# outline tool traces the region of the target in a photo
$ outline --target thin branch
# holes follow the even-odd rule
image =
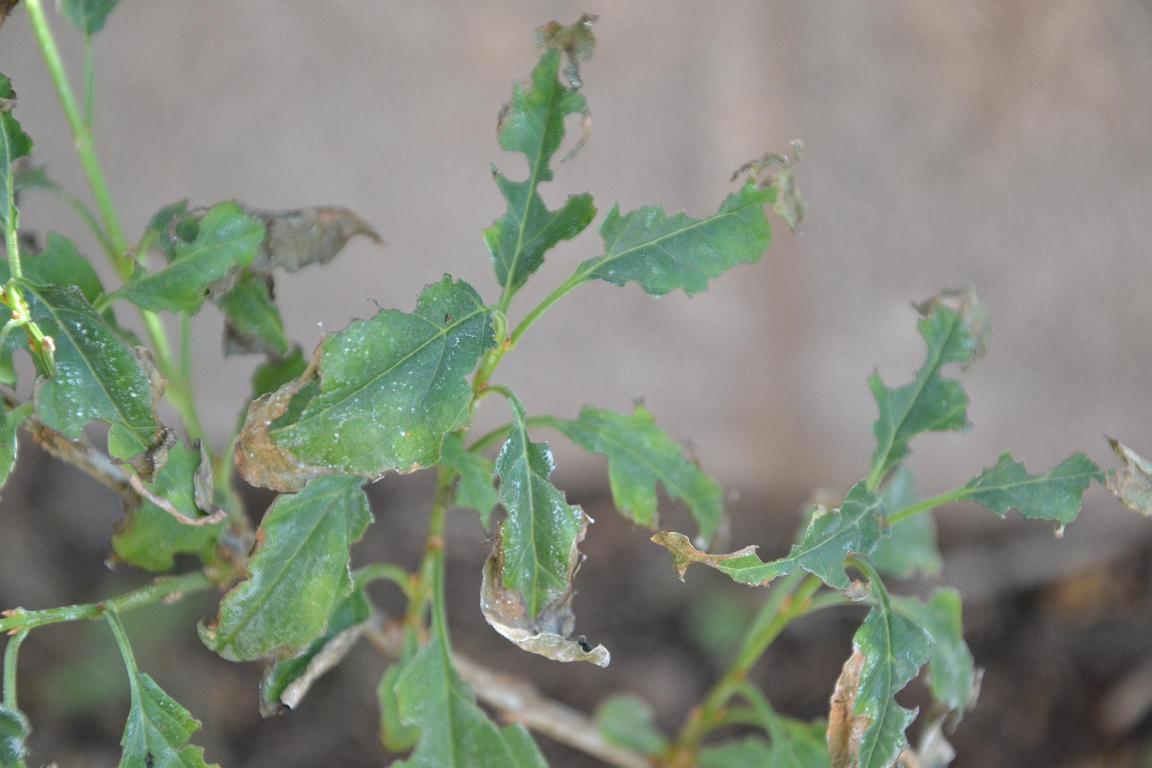
[[[455,652],[452,661],[460,675],[471,687],[479,700],[498,711],[505,721],[516,723],[618,768],[651,768],[652,763],[641,754],[609,743],[602,737],[595,722],[585,714],[545,697],[526,682],[491,670]],[[390,659],[398,659],[403,649],[403,634],[398,624],[386,624],[378,618],[367,625],[365,635],[380,652]]]

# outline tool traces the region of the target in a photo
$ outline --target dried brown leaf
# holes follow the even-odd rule
[[[1152,516],[1152,464],[1120,441],[1108,437],[1110,445],[1123,462],[1123,466],[1119,469],[1108,473],[1106,479],[1106,487],[1129,508],[1146,516]]]
[[[845,663],[831,695],[827,732],[831,768],[850,768],[859,754],[861,737],[868,724],[868,718],[854,716],[855,701],[859,688],[861,675],[865,659],[863,654],[858,648]]]
[[[364,235],[378,243],[383,243],[379,234],[361,218],[347,208],[332,206],[322,206],[282,211],[264,211],[248,208],[249,213],[262,219],[266,227],[266,234],[259,253],[250,267],[253,272],[269,274],[276,268],[291,272],[312,264],[324,264],[333,259],[354,236]]]

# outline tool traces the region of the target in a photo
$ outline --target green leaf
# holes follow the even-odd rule
[[[27,756],[26,742],[31,730],[25,716],[19,711],[0,705],[0,768],[25,768],[24,760]]]
[[[164,572],[172,569],[177,554],[196,554],[203,562],[210,562],[226,523],[198,526],[184,524],[151,502],[134,495],[125,499],[126,517],[118,526],[112,541],[113,549],[120,560],[153,572]],[[195,519],[211,512],[197,508],[195,493],[195,477],[201,462],[201,455],[179,442],[170,449],[168,460],[157,472],[153,481],[144,485],[157,497],[166,500],[188,518]]]
[[[405,664],[396,685],[395,692],[402,722],[420,729],[420,741],[408,760],[394,764],[396,768],[543,768],[545,763],[534,743],[520,725],[498,729],[477,706],[472,692],[454,669],[446,648],[435,634],[410,662]]]
[[[218,298],[216,302],[225,315],[224,352],[225,356],[243,354],[264,354],[277,359],[284,357],[292,350],[292,344],[286,333],[281,315],[273,300],[272,293],[273,287],[271,278],[259,276],[248,270],[243,270],[231,289]]]
[[[885,593],[871,611],[853,638],[853,654],[845,665],[832,696],[828,736],[832,766],[857,766],[861,768],[890,768],[907,744],[905,731],[917,713],[898,705],[894,698],[919,671],[928,659],[932,644],[930,635],[917,624],[891,610]],[[875,583],[874,589],[884,589]]]
[[[302,376],[308,367],[308,363],[299,347],[294,347],[284,359],[266,361],[253,372],[252,379],[252,395],[253,399],[272,392],[296,378]]]
[[[942,567],[942,558],[937,545],[936,522],[930,510],[891,526],[889,535],[881,539],[870,560],[881,573],[903,579],[911,578],[916,572],[929,576],[938,574]],[[881,491],[880,497],[885,509],[889,511],[898,510],[914,504],[917,500],[911,471],[905,466],[900,466],[891,476]]]
[[[352,589],[348,567],[350,545],[361,537],[372,517],[359,478],[340,476],[313,479],[300,493],[279,496],[264,517],[257,533],[258,547],[250,560],[247,578],[227,593],[221,603],[217,619],[200,627],[200,636],[205,645],[225,658],[236,661],[298,653],[326,630],[334,606]]]
[[[150,272],[141,267],[115,296],[130,301],[147,310],[195,313],[216,284],[235,274],[238,270],[251,264],[265,235],[264,223],[247,213],[235,201],[216,204],[200,221],[196,237],[190,243],[182,240],[174,244],[174,256],[171,262],[158,272]]]
[[[1106,479],[1107,488],[1130,509],[1146,516],[1152,516],[1152,463],[1119,441],[1109,438],[1109,442],[1123,463],[1121,468],[1108,473]]]
[[[787,556],[765,563],[755,554],[756,546],[750,546],[728,554],[710,554],[697,550],[683,534],[668,532],[657,533],[652,540],[669,550],[682,580],[689,565],[700,563],[724,572],[736,582],[754,586],[766,585],[778,577],[791,574],[801,569],[818,577],[829,586],[843,590],[849,588],[852,583],[844,568],[845,558],[852,554],[869,556],[886,533],[883,503],[860,482],[851,490],[839,509],[816,508],[800,543],[794,544]]]
[[[312,366],[302,377],[252,403],[237,451],[237,464],[248,483],[278,490],[294,490],[311,476],[335,473],[356,474],[376,479],[388,471],[411,472],[439,462],[444,435],[467,424],[472,393],[467,377],[475,368],[482,355],[495,344],[489,311],[471,285],[447,277],[423,290],[415,314],[384,309],[371,319],[354,323],[323,341]]]
[[[768,742],[758,737],[749,737],[736,741],[732,741],[719,745],[705,747],[698,754],[696,765],[700,768],[748,768],[752,766],[772,766],[772,768],[782,765],[779,761],[776,752]]]
[[[915,622],[931,636],[933,642],[928,671],[928,682],[934,698],[953,712],[962,712],[968,707],[973,693],[975,669],[973,657],[963,638],[961,594],[952,589],[938,589],[926,603],[916,598],[892,597],[892,606],[896,612]]]
[[[637,405],[630,416],[585,406],[576,420],[558,422],[557,427],[576,444],[588,451],[602,454],[608,458],[610,483],[615,505],[626,516],[638,524],[651,528],[658,527],[656,484],[663,484],[669,496],[684,501],[699,526],[699,538],[709,541],[724,516],[723,493],[718,483],[702,471],[696,463],[685,456],[682,448],[657,426],[651,413],[643,405]]]
[[[3,416],[0,420],[0,488],[6,483],[16,463],[18,447],[18,431],[25,419],[31,414],[34,407],[32,403],[25,403],[4,412]]]
[[[554,469],[553,455],[547,443],[532,443],[527,434],[524,411],[518,403],[513,402],[514,420],[512,429],[496,460],[496,473],[500,480],[499,499],[507,514],[500,527],[497,545],[501,567],[499,574],[504,587],[522,594],[528,615],[537,616],[551,603],[570,592],[574,554],[585,516],[580,508],[567,503],[563,492],[556,488],[549,479]]]
[[[119,0],[59,0],[59,9],[67,19],[82,31],[87,36],[91,36],[102,30],[108,16],[116,6]]]
[[[601,279],[617,285],[635,281],[649,294],[661,296],[679,288],[689,295],[707,290],[708,281],[738,264],[757,262],[770,245],[771,229],[763,207],[772,195],[750,180],[738,191],[728,196],[714,215],[701,219],[693,219],[682,213],[669,216],[659,207],[644,207],[622,215],[617,204],[599,227],[606,253],[582,263],[575,274],[579,280]]]
[[[878,372],[869,377],[869,385],[878,405],[879,417],[874,426],[877,445],[868,482],[869,488],[876,489],[888,472],[909,453],[909,443],[916,434],[931,431],[966,431],[969,426],[967,415],[968,396],[959,382],[941,377],[940,372],[944,365],[954,363],[966,366],[982,355],[986,347],[989,332],[986,313],[973,292],[948,291],[916,306],[923,318],[919,323],[919,330],[927,345],[927,358],[913,382],[895,389],[887,388]]]
[[[494,466],[493,462],[481,453],[468,451],[461,436],[455,433],[450,433],[445,438],[442,450],[441,463],[460,476],[456,492],[456,504],[463,508],[475,510],[479,515],[482,524],[486,530],[490,528],[492,512],[499,500],[493,480]]]
[[[664,750],[668,745],[667,738],[654,726],[652,709],[644,700],[632,695],[621,694],[611,696],[602,701],[594,713],[597,727],[604,739],[610,744],[637,752],[646,756],[653,756]]]
[[[80,254],[74,242],[58,233],[49,232],[44,248],[38,253],[25,256],[22,260],[24,278],[32,282],[47,286],[76,286],[87,300],[94,304],[104,294],[104,288],[98,275],[87,258]]]
[[[118,768],[151,768],[155,766],[170,766],[174,768],[209,768],[204,759],[202,748],[188,744],[188,740],[201,726],[200,722],[178,703],[167,695],[148,674],[135,672],[130,677],[132,702],[121,743],[124,751]]]
[[[325,633],[314,641],[298,656],[278,661],[267,670],[260,686],[260,712],[265,717],[271,717],[297,708],[315,680],[337,665],[350,651],[371,613],[371,607],[362,589],[355,589],[332,610]]]
[[[12,165],[17,160],[30,154],[32,147],[32,141],[11,112],[16,102],[16,95],[8,78],[0,73],[0,230],[15,229],[17,225],[17,212],[15,206],[15,183]]]
[[[377,689],[377,696],[380,709],[380,737],[382,746],[390,752],[405,752],[413,748],[419,740],[420,733],[418,729],[401,722],[395,687],[405,667],[399,663],[388,667],[381,679]]]
[[[1061,527],[1073,521],[1081,511],[1083,494],[1092,481],[1104,483],[1104,475],[1098,466],[1081,453],[1074,454],[1046,474],[1040,475],[1029,475],[1025,467],[1008,453],[1003,453],[994,467],[985,470],[964,487],[964,497],[977,502],[1003,518],[1011,509],[1016,509],[1026,518],[1057,521]]]
[[[501,114],[498,136],[502,149],[524,154],[528,161],[529,178],[521,182],[510,181],[493,167],[493,177],[508,205],[508,211],[483,232],[497,277],[506,297],[518,290],[543,262],[544,254],[562,240],[572,239],[586,228],[595,215],[595,207],[589,195],[570,196],[559,211],[549,211],[537,191],[538,185],[553,178],[550,161],[564,139],[564,119],[571,114],[587,114],[586,101],[576,88],[564,86],[559,79],[561,51],[553,49],[544,53],[532,73],[530,88],[518,82],[514,87],[513,98]]]
[[[780,726],[773,730],[771,744],[756,736],[703,748],[698,755],[698,768],[750,768],[757,766],[776,768],[829,768],[829,758],[826,736],[826,725],[822,722],[806,723],[788,718],[776,718]]]

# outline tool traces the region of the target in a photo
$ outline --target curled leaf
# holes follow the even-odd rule
[[[312,264],[325,264],[334,259],[353,237],[363,235],[378,243],[383,242],[379,234],[359,216],[347,208],[335,206],[320,206],[292,210],[266,211],[248,208],[248,213],[263,220],[267,232],[260,249],[251,266],[253,273],[268,274],[277,269],[292,272]]]
[[[1108,438],[1113,449],[1123,462],[1123,466],[1119,469],[1108,473],[1106,479],[1106,487],[1129,508],[1146,516],[1152,516],[1152,464],[1120,441]]]

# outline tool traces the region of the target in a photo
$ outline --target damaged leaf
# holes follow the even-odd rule
[[[474,370],[481,356],[495,344],[489,311],[471,285],[447,277],[425,289],[413,314],[385,309],[369,320],[358,321],[324,340],[305,375],[252,403],[237,449],[237,464],[248,483],[286,492],[300,487],[309,477],[343,472],[376,479],[388,471],[411,472],[437,463],[445,435],[467,424],[472,392],[466,377]]]
[[[700,540],[709,541],[724,517],[723,493],[718,483],[702,471],[696,463],[684,455],[684,450],[656,425],[652,414],[642,405],[637,405],[632,414],[625,416],[607,410],[585,407],[576,420],[560,420],[556,425],[568,438],[586,450],[604,455],[608,458],[610,484],[614,502],[619,511],[639,525],[654,528],[659,525],[656,488],[658,482],[662,484],[670,497],[684,502],[697,522]]]
[[[667,549],[672,555],[676,569],[682,580],[689,566],[696,563],[703,564],[725,573],[738,583],[754,586],[766,585],[778,577],[791,574],[801,569],[819,577],[826,585],[845,591],[853,584],[844,567],[845,558],[853,554],[868,556],[886,533],[883,502],[865,488],[864,483],[858,483],[850,492],[839,509],[833,510],[817,507],[799,544],[793,544],[788,556],[764,563],[755,553],[757,548],[753,545],[728,554],[711,554],[698,551],[682,533],[659,532],[651,540]]]
[[[1152,464],[1120,441],[1109,438],[1109,442],[1113,449],[1122,460],[1123,465],[1120,469],[1107,473],[1106,487],[1129,508],[1146,516],[1152,516]]]
[[[292,210],[274,211],[245,209],[249,215],[263,222],[266,233],[260,248],[250,267],[255,273],[267,275],[278,269],[291,272],[313,264],[326,264],[338,255],[351,239],[362,234],[377,243],[383,243],[380,235],[361,218],[348,209],[336,206],[319,206]]]
[[[937,589],[926,602],[915,598],[895,596],[891,598],[892,608],[899,614],[913,621],[928,633],[932,639],[931,658],[928,669],[928,683],[934,698],[953,713],[961,713],[968,707],[972,697],[976,674],[973,657],[963,638],[961,597],[954,589]]]
[[[247,578],[223,596],[216,620],[200,626],[200,637],[206,646],[228,660],[237,661],[297,654],[325,631],[336,603],[350,592],[352,586],[348,566],[350,545],[359,539],[372,519],[360,478],[339,476],[313,479],[300,493],[279,496],[265,515],[257,533],[257,547],[250,560]]]
[[[1013,508],[1026,518],[1052,520],[1063,526],[1075,520],[1081,510],[1083,494],[1092,481],[1104,483],[1104,475],[1098,466],[1081,453],[1074,454],[1046,474],[1040,475],[1029,475],[1025,467],[1008,453],[1004,453],[994,467],[985,470],[965,486],[964,498],[974,500],[1003,518]]]
[[[967,415],[968,396],[958,381],[944,378],[939,374],[944,365],[951,363],[967,366],[983,355],[987,344],[989,329],[986,312],[974,293],[969,291],[946,291],[916,307],[922,316],[918,328],[927,346],[927,357],[913,382],[895,389],[887,387],[878,373],[873,373],[868,382],[878,406],[879,417],[873,426],[877,444],[868,481],[869,488],[876,489],[885,477],[909,452],[909,443],[916,434],[932,431],[966,431],[969,426]]]

